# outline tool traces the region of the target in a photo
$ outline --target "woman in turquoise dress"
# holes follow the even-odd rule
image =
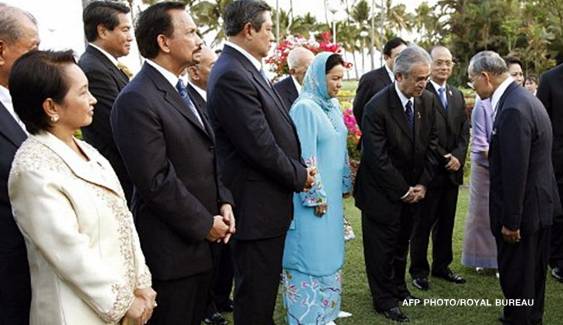
[[[341,271],[344,259],[343,208],[343,196],[351,191],[351,176],[346,145],[347,133],[341,110],[335,97],[341,87],[344,70],[344,61],[340,55],[326,52],[317,55],[306,74],[302,93],[290,109],[290,115],[295,124],[301,145],[303,158],[308,166],[315,166],[317,171],[313,188],[307,192],[294,194],[294,218],[286,237],[283,261],[283,297],[289,324],[333,324],[340,310],[341,294]]]

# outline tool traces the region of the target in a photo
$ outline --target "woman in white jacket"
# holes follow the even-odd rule
[[[142,325],[148,321],[156,304],[156,294],[151,288],[151,275],[146,265],[135,228],[121,186],[110,164],[93,147],[73,137],[77,130],[91,123],[95,98],[89,93],[87,79],[75,62],[72,52],[35,51],[22,56],[14,65],[9,82],[10,91],[16,112],[24,123],[30,135],[17,152],[11,170],[8,186],[15,219],[26,241],[32,287],[30,323],[36,325],[79,324],[83,325],[114,324],[125,322]]]

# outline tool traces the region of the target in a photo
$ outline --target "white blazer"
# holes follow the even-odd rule
[[[85,161],[69,147],[51,133],[46,132],[30,136],[17,151],[9,177],[8,189],[15,219],[25,239],[31,275],[32,295],[30,325],[89,325],[116,324],[121,320],[133,302],[135,289],[151,287],[151,276],[140,247],[138,236],[119,181],[108,161],[87,143],[75,140],[90,161]]]

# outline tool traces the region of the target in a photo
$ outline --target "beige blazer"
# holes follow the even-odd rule
[[[64,143],[53,135],[46,132],[28,138],[16,153],[8,183],[8,189],[15,219],[25,239],[31,275],[32,295],[30,325],[87,325],[116,324],[122,319],[133,301],[135,288],[151,287],[151,275],[146,265],[131,215],[118,180],[110,164],[92,146],[76,139],[78,145],[90,160],[85,161]]]

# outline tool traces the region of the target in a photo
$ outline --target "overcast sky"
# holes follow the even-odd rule
[[[2,2],[12,5],[17,6],[30,12],[36,17],[39,23],[41,42],[40,49],[73,49],[79,56],[84,50],[84,41],[82,21],[82,0],[76,0],[0,0]],[[294,15],[303,15],[308,12],[314,13],[318,20],[324,21],[324,0],[293,0],[294,11]],[[135,70],[139,67],[139,57],[135,46],[129,56],[120,60],[127,64]],[[419,0],[393,0],[393,4],[397,4],[402,3],[406,4],[409,11],[413,11],[423,1]],[[279,0],[279,7],[287,11],[290,7],[290,0]],[[339,8],[337,15],[340,19],[345,19],[343,8]],[[266,0],[274,9],[276,5],[276,0]],[[428,0],[429,3],[435,3],[436,0]],[[377,3],[381,0],[375,0]]]

